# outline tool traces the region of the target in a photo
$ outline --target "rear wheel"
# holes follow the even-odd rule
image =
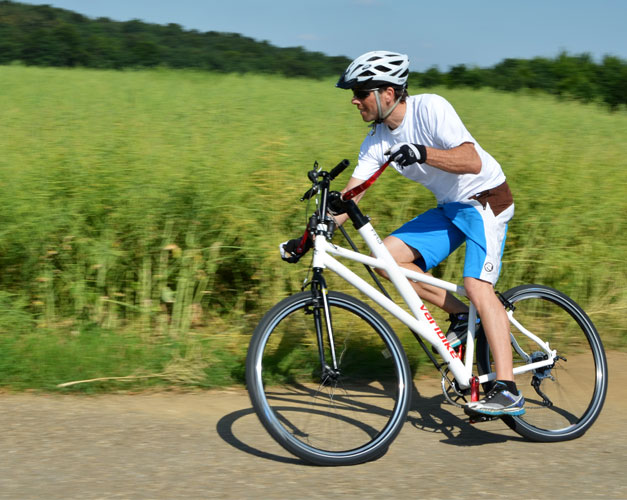
[[[320,312],[324,344],[322,348],[327,365],[332,365],[333,358],[326,332],[323,306],[313,299],[312,292],[304,292],[287,298],[275,306],[262,320],[253,334],[247,358],[247,384],[253,406],[262,424],[277,442],[290,452],[309,462],[322,465],[348,465],[372,460],[382,455],[399,432],[406,418],[410,399],[411,375],[404,351],[394,332],[383,318],[363,302],[342,293],[330,292],[327,297],[331,314],[337,369],[322,365],[314,312]]]
[[[557,357],[553,365],[518,375],[515,382],[525,397],[526,414],[519,416],[507,416],[502,418],[513,430],[529,439],[537,441],[562,441],[576,438],[584,434],[597,418],[604,403],[608,381],[607,362],[599,335],[586,313],[571,299],[557,290],[539,285],[523,285],[507,291],[503,296],[513,307],[513,317],[525,328],[549,344],[550,349],[557,351]],[[546,359],[546,354],[539,346],[511,324],[511,332],[520,349],[530,358],[526,359],[513,348],[514,367]],[[479,336],[477,343],[477,361],[481,375],[494,371],[490,350],[484,336]]]

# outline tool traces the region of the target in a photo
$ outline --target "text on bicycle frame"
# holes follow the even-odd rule
[[[446,338],[446,336],[439,327],[433,318],[428,311],[425,305],[421,304],[421,309],[424,315],[428,322],[434,326],[434,331],[443,342],[448,351],[453,358],[458,358],[456,351],[451,347],[449,342]]]

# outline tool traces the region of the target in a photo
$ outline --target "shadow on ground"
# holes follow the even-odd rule
[[[481,446],[509,441],[525,441],[517,436],[505,435],[494,431],[494,422],[489,423],[491,430],[484,430],[485,423],[470,424],[468,418],[456,407],[447,402],[442,394],[437,394],[433,396],[423,396],[414,383],[412,394],[412,401],[405,425],[413,427],[416,431],[442,434],[441,443],[462,447]],[[286,457],[264,451],[245,442],[234,433],[234,425],[239,419],[254,414],[253,408],[247,408],[227,414],[219,420],[216,427],[218,435],[229,445],[243,452],[257,457],[282,463],[309,465],[300,459]]]

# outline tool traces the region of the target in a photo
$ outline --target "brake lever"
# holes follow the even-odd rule
[[[301,198],[301,202],[314,196],[319,190],[319,186],[317,183],[318,176],[322,168],[318,168],[318,163],[316,160],[314,163],[314,168],[308,172],[308,177],[314,185]],[[329,173],[323,173],[323,175],[328,176],[329,181],[333,180],[345,170],[350,164],[349,160],[344,159]]]
[[[300,201],[309,200],[313,196],[319,191],[319,187],[317,183],[318,174],[321,168],[316,160],[313,165],[313,169],[308,172],[308,179],[312,182],[313,186],[301,197]]]
[[[320,187],[316,184],[306,192],[304,194],[301,198],[300,201],[308,200],[318,192],[319,188]]]

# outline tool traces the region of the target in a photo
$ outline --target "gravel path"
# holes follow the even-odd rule
[[[461,410],[442,403],[436,380],[418,380],[420,396],[403,430],[386,455],[377,461],[353,467],[323,468],[305,465],[278,447],[265,432],[252,412],[247,395],[242,389],[192,393],[162,393],[130,395],[79,396],[0,394],[0,499],[8,499],[228,499],[256,498],[281,499],[320,498],[502,498],[627,498],[627,429],[625,389],[627,382],[627,353],[609,354],[610,384],[606,405],[598,421],[583,438],[565,443],[543,444],[526,442],[499,421],[470,426]]]

